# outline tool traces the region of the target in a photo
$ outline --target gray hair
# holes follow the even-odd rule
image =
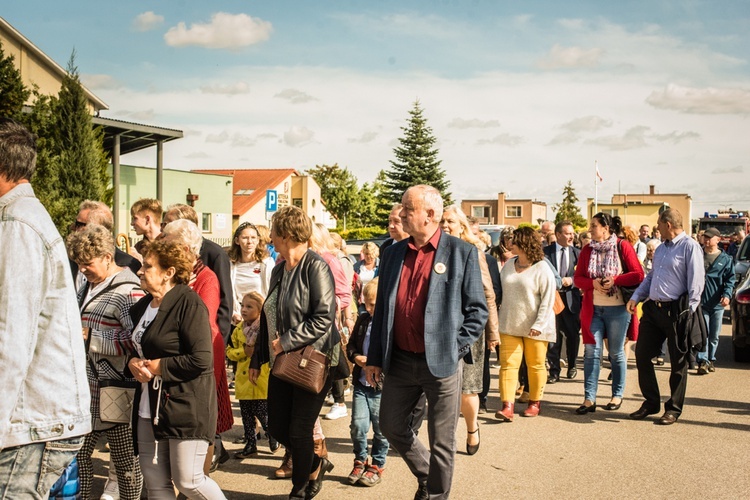
[[[111,231],[112,231],[114,224],[112,212],[106,204],[100,201],[86,200],[79,205],[79,212],[85,210],[89,210],[88,219],[88,223],[92,223],[101,225]]]
[[[90,223],[81,231],[72,232],[66,239],[66,245],[69,258],[75,262],[90,262],[93,258],[100,257],[107,255],[114,258],[115,252],[115,245],[113,236],[110,230],[100,225]]]
[[[168,236],[174,236],[189,247],[195,258],[199,257],[203,239],[201,232],[195,223],[187,219],[179,219],[167,224],[163,229],[163,233]]]
[[[25,127],[9,119],[1,119],[0,124],[0,174],[10,182],[17,182],[24,179],[30,180],[36,166],[36,145],[35,136],[28,131]]]
[[[434,210],[434,218],[439,222],[443,213],[443,199],[439,191],[435,188],[428,185],[423,184],[410,187],[408,190],[420,190],[424,210]]]
[[[650,239],[646,244],[646,248],[655,250],[660,244],[661,246],[661,241],[657,239],[653,238],[655,239]]]

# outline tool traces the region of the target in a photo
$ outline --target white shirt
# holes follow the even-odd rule
[[[159,308],[149,305],[144,314],[137,325],[133,330],[132,339],[141,358],[144,357],[141,345],[142,338],[145,331],[156,316]],[[151,414],[148,395],[148,383],[142,383],[142,391],[140,400],[138,413],[140,418],[151,418]]]

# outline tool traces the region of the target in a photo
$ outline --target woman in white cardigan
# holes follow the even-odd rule
[[[539,414],[542,395],[547,376],[545,361],[548,343],[556,340],[554,307],[556,286],[554,275],[549,265],[545,262],[539,236],[532,228],[524,227],[514,231],[511,249],[516,256],[508,261],[501,271],[503,298],[499,313],[500,351],[500,388],[502,407],[494,416],[504,422],[512,422],[514,415],[514,401],[519,368],[524,357],[528,368],[529,389],[530,395],[527,409],[520,414],[526,417],[533,417]]]

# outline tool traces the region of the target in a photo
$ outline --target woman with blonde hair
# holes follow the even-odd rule
[[[483,388],[483,375],[485,348],[491,351],[497,344],[499,339],[497,310],[495,306],[495,295],[487,262],[484,253],[480,251],[478,257],[485,297],[488,305],[489,317],[482,335],[471,347],[471,354],[472,364],[464,363],[463,368],[461,409],[467,428],[467,454],[472,455],[478,451],[480,443],[478,420],[478,415],[480,404],[479,394]],[[459,238],[478,247],[482,244],[471,231],[466,216],[457,205],[450,205],[444,209],[441,221],[441,229],[448,234]]]

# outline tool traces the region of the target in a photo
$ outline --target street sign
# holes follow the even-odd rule
[[[276,190],[266,190],[266,205],[265,209],[269,212],[273,212],[277,211],[278,207],[278,196]]]

